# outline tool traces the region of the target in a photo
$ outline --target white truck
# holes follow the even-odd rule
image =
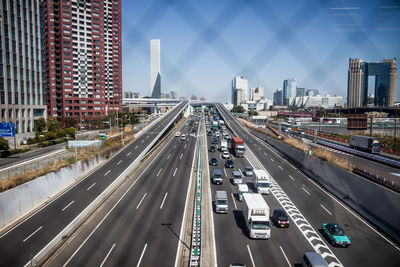
[[[221,139],[220,144],[220,150],[221,152],[226,151],[228,150],[227,145],[227,140]]]
[[[247,184],[238,184],[238,200],[241,201],[243,200],[243,194],[248,193],[249,193],[249,190]]]
[[[257,169],[253,170],[253,182],[254,186],[257,191],[257,193],[264,194],[269,194],[270,188],[269,174],[266,170],[262,170]]]
[[[228,211],[228,199],[227,192],[225,191],[216,191],[215,198],[215,211],[218,213],[227,213]]]
[[[245,222],[250,238],[262,239],[266,239],[270,238],[271,234],[271,230],[269,221],[270,209],[261,194],[246,193],[241,196],[243,196],[242,207],[242,211]]]

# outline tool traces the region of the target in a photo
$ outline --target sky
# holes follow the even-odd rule
[[[379,62],[384,59],[397,58],[397,68],[399,68],[400,52],[400,0],[351,0],[347,1],[329,0],[286,0],[282,1],[250,0],[122,0],[122,45],[123,91],[139,92],[143,95],[150,95],[150,39],[161,39],[161,92],[177,91],[179,96],[190,97],[194,95],[213,101],[226,102],[230,100],[232,78],[236,76],[247,78],[249,87],[264,86],[264,96],[271,99],[277,88],[282,88],[283,80],[289,78],[296,78],[298,88],[317,89],[323,94],[340,95],[345,100],[347,96],[347,74],[349,58],[359,58],[368,62]],[[397,72],[397,100],[400,100],[400,68]]]

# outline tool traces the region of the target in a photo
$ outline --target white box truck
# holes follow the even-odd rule
[[[245,222],[250,238],[262,239],[266,239],[270,238],[271,234],[271,230],[269,220],[270,209],[266,202],[263,198],[261,194],[257,194],[245,193],[243,196],[242,207],[242,211]]]
[[[227,140],[225,140],[221,139],[220,144],[220,150],[221,152],[229,150],[227,148]]]
[[[265,170],[259,170],[255,169],[254,171],[253,169],[253,182],[254,186],[257,191],[257,193],[264,194],[269,194],[270,188],[269,173]]]
[[[218,213],[227,213],[228,211],[228,199],[227,192],[225,191],[216,191],[215,198],[215,211]]]

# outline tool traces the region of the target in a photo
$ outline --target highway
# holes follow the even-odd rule
[[[102,192],[138,157],[153,140],[172,120],[182,109],[188,102],[183,102],[170,112],[164,116],[130,144],[103,165],[59,196],[4,233],[0,234],[0,251],[2,255],[0,258],[0,266],[18,266],[25,265],[34,256],[38,253],[52,240]]]
[[[400,261],[400,251],[398,247],[385,237],[377,230],[353,211],[295,168],[264,143],[248,132],[224,107],[218,105],[226,124],[243,139],[248,147],[262,165],[272,176],[278,185],[304,217],[312,228],[318,233],[319,237],[333,253],[335,257],[326,256],[325,260],[333,266],[336,262],[335,258],[345,266],[397,266]],[[258,246],[268,246],[275,256],[276,261],[283,265],[286,259],[277,249],[278,244],[283,249],[290,265],[298,264],[304,252],[315,250],[309,246],[305,246],[304,243],[313,244],[323,244],[316,240],[310,241],[310,235],[306,234],[303,227],[301,232],[292,221],[289,229],[277,229],[272,227],[271,240],[256,240],[254,249],[250,246],[255,265],[260,266],[270,263],[271,258],[265,257],[266,249],[262,249]],[[352,245],[348,248],[333,248],[320,233],[321,224],[326,222],[339,223],[351,239]],[[232,255],[228,249],[227,242],[220,244],[217,237],[217,254],[218,259],[227,255]],[[245,254],[245,247],[254,240],[241,239],[236,236],[229,240],[237,240],[241,245],[242,254]],[[265,198],[272,209],[283,204],[282,202],[276,203],[277,199],[270,194]],[[240,226],[233,226],[232,230],[224,229],[226,232],[237,231]],[[296,250],[290,247],[290,240],[293,240]],[[216,237],[219,225],[216,219]],[[246,158],[251,158],[250,153],[246,152]],[[294,229],[296,233],[288,232]],[[321,246],[320,250],[327,251]],[[240,161],[236,159],[235,164]],[[290,235],[288,239],[285,234]]]
[[[153,157],[143,162],[144,170],[140,169],[130,176],[129,182],[120,187],[110,201],[95,216],[90,222],[79,230],[79,234],[75,235],[53,258],[46,262],[45,266],[101,266],[102,262],[109,266],[173,266],[175,261],[185,203],[186,193],[188,186],[197,137],[191,134],[191,128],[186,124],[179,130],[187,135],[187,139],[184,141],[173,135],[153,153]]]
[[[18,154],[4,158],[0,158],[0,170],[5,168],[11,166],[18,164],[18,163],[22,163],[33,158],[38,158],[36,157],[44,156],[50,153],[52,153],[56,151],[61,151],[65,149],[67,145],[67,143],[61,143],[59,144],[43,148],[32,150],[24,153]]]

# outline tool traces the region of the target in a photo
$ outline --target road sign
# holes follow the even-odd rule
[[[10,122],[6,123],[0,123],[0,137],[14,137],[15,135],[15,129],[14,124],[13,122]]]

